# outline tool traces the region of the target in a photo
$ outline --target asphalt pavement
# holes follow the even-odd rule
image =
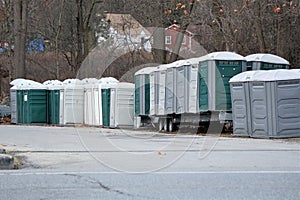
[[[211,136],[198,136],[190,134],[179,135],[158,133],[147,131],[93,128],[89,127],[65,127],[23,126],[1,125],[0,130],[0,146],[16,156],[22,164],[18,170],[0,170],[0,199],[300,199],[299,187],[300,181],[300,143],[298,139],[274,140]]]

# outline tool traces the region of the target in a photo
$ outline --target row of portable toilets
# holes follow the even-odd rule
[[[57,80],[51,80],[47,81],[42,84],[29,80],[21,79],[17,79],[11,82],[11,87],[10,91],[11,95],[11,122],[17,124],[42,124],[65,125],[80,125],[101,126],[114,128],[121,127],[133,127],[134,97],[134,84],[121,82],[111,77],[96,79],[92,78],[80,80],[76,79],[68,79],[62,82]]]

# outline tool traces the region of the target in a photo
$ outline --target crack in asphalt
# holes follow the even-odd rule
[[[136,197],[140,197],[150,199],[154,199],[149,197],[139,195],[135,195],[131,194],[115,189],[112,188],[102,183],[101,181],[89,176],[87,177],[81,176],[83,175],[73,174],[64,174],[64,176],[70,176],[75,177],[82,180],[88,181],[89,183],[96,184],[102,189],[108,192],[112,192],[116,193],[120,195],[131,197],[131,198]]]

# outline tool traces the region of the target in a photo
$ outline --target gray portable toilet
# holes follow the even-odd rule
[[[248,132],[251,137],[264,138],[275,138],[300,137],[300,75],[293,70],[273,70],[269,71],[258,71],[247,79],[249,93],[247,94],[247,90],[244,91],[246,97],[248,94],[248,100],[245,101],[247,107],[248,117],[250,119],[248,123]],[[233,94],[232,98],[234,98],[233,102],[243,98],[234,90],[232,90]],[[231,82],[232,86],[233,86],[239,82]],[[235,115],[239,114],[235,108]],[[247,88],[247,84],[243,84],[246,88]],[[238,85],[234,86],[238,88]]]
[[[284,69],[289,69],[290,63],[286,60],[283,58],[276,55],[270,54],[260,53],[256,53],[258,54],[252,54],[245,57],[247,62],[247,71],[252,70],[265,70]]]
[[[167,64],[163,64],[156,67],[155,68],[150,74],[150,114],[151,116],[160,115],[165,115],[165,103],[166,83],[166,70],[168,65]]]
[[[27,81],[24,79],[23,79],[19,78],[21,79],[16,79],[10,82],[10,99],[11,117],[11,123],[14,124],[18,123],[18,112],[17,103],[18,105],[17,98],[17,94],[18,86],[23,84]]]
[[[231,97],[232,107],[233,132],[233,135],[238,136],[250,136],[251,134],[251,128],[250,126],[251,122],[250,101],[249,86],[249,82],[247,81],[251,80],[257,71],[247,71],[242,73],[241,73],[231,78],[229,82],[230,84]]]

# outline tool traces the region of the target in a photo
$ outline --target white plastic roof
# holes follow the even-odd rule
[[[252,61],[263,62],[278,64],[283,64],[290,65],[290,63],[286,60],[283,58],[276,55],[271,54],[267,54],[260,53],[256,54],[249,55],[245,57],[248,62]]]
[[[105,77],[101,78],[98,82],[98,83],[103,84],[117,83],[120,82],[116,79],[112,77]]]
[[[229,83],[238,82],[245,82],[250,81],[248,82],[261,81],[271,81],[288,80],[292,80],[299,79],[300,81],[300,73],[296,73],[296,71],[294,70],[279,69],[277,70],[266,70],[250,71],[244,72],[237,75],[230,79]]]
[[[82,85],[83,83],[81,80],[77,79],[67,79],[63,81],[63,84],[66,85]]]
[[[143,68],[139,70],[135,73],[135,77],[136,75],[149,74],[157,68],[155,67],[145,67],[147,68]]]
[[[26,80],[27,79],[19,78],[17,79],[16,79],[10,82],[10,85],[14,86],[17,85],[24,83]]]
[[[49,90],[62,89],[64,86],[63,82],[62,82],[58,80],[48,80],[44,82],[43,85],[47,86],[47,87]]]
[[[220,52],[216,52],[210,53],[204,56],[199,58],[201,61],[208,60],[242,60],[246,61],[245,57],[242,56],[238,54],[233,52],[221,51]]]
[[[95,78],[86,78],[82,80],[83,84],[94,84],[98,82],[99,80]]]
[[[48,88],[44,85],[40,83],[30,80],[22,79],[17,79],[19,80],[14,82],[15,85],[10,89],[18,89],[22,90],[33,89],[46,89]]]

